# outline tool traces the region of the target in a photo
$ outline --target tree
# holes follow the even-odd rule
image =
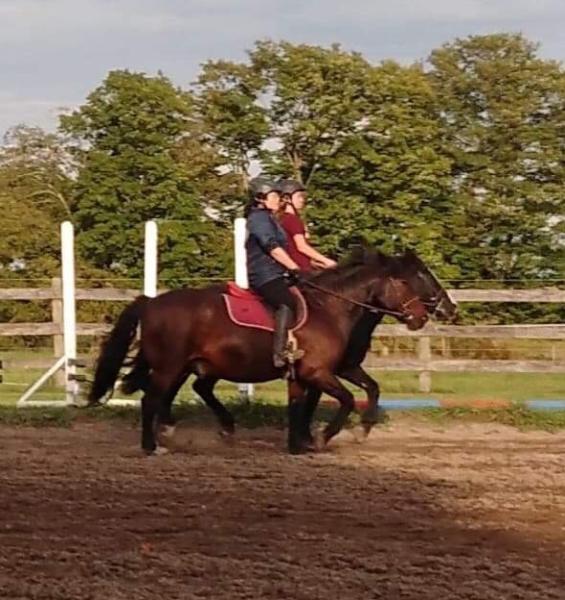
[[[26,278],[54,276],[59,263],[59,247],[58,236],[59,222],[69,218],[71,211],[69,172],[72,168],[71,159],[65,151],[63,142],[56,134],[48,134],[39,128],[18,126],[8,132],[0,149],[0,199],[2,207],[0,214],[0,269],[3,275],[12,278]]]
[[[259,158],[261,147],[268,134],[268,126],[265,109],[260,103],[259,97],[265,82],[250,65],[225,61],[209,61],[204,64],[195,87],[198,108],[201,115],[207,138],[223,155],[232,172],[238,176],[241,196],[246,193],[249,168],[252,160]]]
[[[61,129],[73,139],[80,166],[74,189],[75,201],[74,217],[78,228],[77,244],[81,253],[97,266],[117,275],[140,278],[143,270],[143,222],[152,218],[160,221],[160,263],[165,284],[177,285],[189,276],[206,276],[223,271],[223,254],[218,243],[222,232],[206,212],[206,198],[201,194],[202,182],[194,181],[187,170],[187,142],[198,123],[192,95],[175,88],[163,75],[152,77],[127,71],[114,71],[89,95],[86,103],[71,115],[61,117]]]
[[[267,170],[276,174],[291,176],[308,185],[323,161],[337,153],[347,137],[358,129],[366,115],[363,110],[366,87],[371,68],[367,61],[357,53],[344,52],[338,44],[327,48],[302,44],[297,46],[287,42],[274,43],[267,41],[257,43],[255,48],[250,54],[252,68],[265,82],[263,93],[268,102],[269,135],[276,147],[274,151],[264,153],[263,160]]]
[[[449,262],[450,249],[444,245],[444,234],[450,219],[449,183],[450,161],[442,154],[440,124],[437,118],[438,101],[420,66],[402,67],[390,61],[372,69],[365,87],[365,117],[361,127],[347,137],[338,152],[322,161],[320,168],[312,179],[312,189],[318,201],[313,203],[312,215],[321,245],[328,251],[339,252],[359,238],[387,252],[395,252],[407,247],[414,247],[422,257],[440,269],[442,275],[453,275],[457,272]]]
[[[445,151],[452,161],[452,191],[456,212],[452,219],[451,237],[457,248],[454,257],[465,277],[507,280],[559,276],[557,265],[565,250],[557,228],[563,217],[563,192],[565,181],[565,74],[556,62],[539,59],[536,46],[519,35],[498,34],[483,36],[474,36],[445,45],[431,54],[429,78],[442,102],[441,117],[445,131]]]
[[[21,125],[11,129],[4,138],[4,143],[0,150],[0,225],[0,280],[9,287],[50,286],[49,278],[57,275],[60,262],[59,222],[69,217],[70,207],[68,174],[71,169],[70,159],[60,138],[53,134],[48,134],[40,129]],[[42,319],[47,307],[34,303],[21,303],[1,302],[0,307],[0,321]]]

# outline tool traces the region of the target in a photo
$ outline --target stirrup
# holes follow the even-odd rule
[[[298,344],[296,339],[292,332],[289,332],[288,339],[286,354],[288,363],[292,365],[297,361],[303,358],[305,354],[304,350],[298,348]]]

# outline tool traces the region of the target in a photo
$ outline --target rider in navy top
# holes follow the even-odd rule
[[[296,311],[296,302],[288,287],[298,280],[298,266],[287,252],[287,236],[274,216],[280,208],[281,199],[279,188],[274,181],[261,177],[257,177],[249,182],[250,201],[246,209],[247,225],[247,239],[246,244],[248,277],[251,288],[262,297],[265,302],[275,310],[275,325],[273,355],[274,365],[278,368],[284,367],[287,359],[287,342],[288,330],[295,317]]]

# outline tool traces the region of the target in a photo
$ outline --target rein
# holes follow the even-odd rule
[[[328,295],[364,309],[374,314],[386,314],[398,317],[405,317],[406,313],[401,311],[397,311],[381,308],[377,308],[369,304],[351,299],[336,292],[330,291],[307,280],[302,279],[301,284],[310,286],[310,287]],[[416,296],[402,304],[403,309],[407,308],[412,303],[419,298]],[[395,280],[390,276],[389,279],[395,288],[396,288]]]

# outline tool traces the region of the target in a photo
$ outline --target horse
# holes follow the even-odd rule
[[[457,306],[434,274],[413,251],[408,250],[402,255],[388,258],[380,253],[361,247],[348,260],[349,264],[364,262],[387,263],[397,273],[402,273],[410,283],[414,291],[427,307],[430,315],[441,321],[454,322],[457,316]],[[364,390],[367,398],[367,405],[361,416],[364,435],[368,436],[372,428],[378,421],[378,402],[380,395],[379,383],[369,375],[361,366],[370,348],[374,331],[384,317],[384,313],[375,311],[364,311],[354,325],[344,357],[336,370],[336,375]],[[311,423],[322,393],[319,389],[313,388],[301,389],[304,387],[293,383],[289,388],[289,402],[295,401],[303,396],[304,406],[303,411],[303,436],[314,445],[314,441],[311,431]],[[320,287],[332,285],[333,275],[331,271],[325,271],[315,278]]]
[[[183,289],[170,291],[155,298],[140,296],[123,310],[109,336],[102,346],[89,396],[89,404],[94,404],[112,390],[139,324],[141,328],[140,349],[122,387],[126,394],[143,389],[141,445],[146,454],[159,453],[154,430],[157,424],[172,424],[171,405],[179,389],[191,374],[197,375],[192,388],[216,414],[224,431],[233,433],[234,419],[214,395],[214,387],[219,378],[237,382],[263,382],[281,377],[285,372],[272,364],[272,336],[269,332],[239,327],[229,319],[221,295],[226,292],[226,284],[219,284],[200,289]],[[423,301],[430,302],[430,298],[419,298],[407,280],[397,273],[395,261],[362,259],[336,267],[332,273],[331,290],[316,289],[322,280],[314,277],[306,281],[302,289],[309,308],[309,320],[295,335],[305,355],[296,365],[296,381],[307,388],[325,392],[339,401],[340,407],[324,433],[325,444],[340,431],[354,405],[353,396],[335,376],[335,370],[342,361],[353,329],[364,310],[373,310],[392,314],[411,329],[422,328],[428,319],[428,310]],[[305,433],[302,404],[294,401],[289,408],[288,448],[290,453],[302,453],[312,449]]]

